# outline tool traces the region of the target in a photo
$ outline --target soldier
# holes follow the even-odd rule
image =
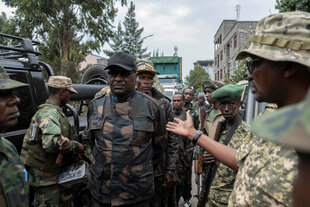
[[[234,149],[238,149],[242,144],[244,139],[250,134],[247,129],[249,126],[244,122],[239,114],[239,109],[242,104],[241,98],[243,90],[243,86],[230,84],[222,87],[213,92],[212,98],[217,100],[220,104],[220,108],[221,112],[226,121],[220,122],[220,134],[215,135],[214,139],[223,144]],[[233,186],[237,172],[237,171],[228,167],[223,164],[216,161],[213,167],[212,171],[208,177],[210,183],[211,183],[209,191],[207,206],[211,207],[216,206],[227,206],[228,204],[229,197],[233,189]]]
[[[309,29],[310,15],[309,13],[297,11],[293,12],[275,14],[264,18],[258,23],[255,35],[251,36],[251,43],[249,49],[240,52],[237,58],[241,58],[250,56],[252,60],[247,63],[249,74],[248,78],[253,88],[256,100],[275,103],[280,107],[282,107],[297,103],[304,99],[310,84],[310,50],[307,49],[309,40]],[[187,137],[192,140],[194,144],[198,143],[218,160],[230,167],[238,171],[233,191],[229,200],[229,206],[290,206],[292,202],[291,196],[293,181],[297,173],[297,157],[294,151],[263,140],[260,136],[247,137],[241,147],[237,150],[228,147],[216,142],[204,135],[194,129],[190,115],[188,114],[186,122],[177,119],[178,123],[168,122],[167,130],[174,132]]]
[[[215,134],[216,128],[219,122],[220,121],[224,120],[224,118],[221,113],[220,106],[220,104],[216,99],[212,98],[212,93],[223,86],[221,83],[213,81],[208,81],[203,84],[205,95],[206,93],[207,100],[211,105],[211,107],[209,111],[207,111],[206,115],[203,122],[203,127],[204,133],[206,133],[210,138],[214,138]]]
[[[186,147],[186,157],[191,158],[186,161],[188,161],[187,165],[188,167],[183,170],[185,170],[185,174],[183,182],[184,182],[184,188],[182,198],[183,196],[184,202],[184,207],[190,207],[191,205],[190,198],[191,200],[192,194],[191,196],[192,182],[191,184],[192,178],[192,172],[193,152],[193,146],[190,142]],[[195,128],[197,128],[198,130],[199,124],[199,118],[198,111],[197,107],[193,105],[194,96],[195,94],[194,90],[190,88],[187,88],[183,90],[183,94],[185,99],[184,109],[185,111],[189,110],[192,117],[193,117],[193,121]]]
[[[220,131],[218,126],[220,122],[224,120],[223,116],[220,109],[220,103],[216,99],[212,98],[212,93],[224,85],[219,82],[211,81],[207,81],[203,83],[203,88],[211,108],[206,112],[206,116],[201,118],[202,122],[201,126],[201,130],[212,139],[218,138],[216,140],[218,141]],[[208,192],[211,183],[210,179],[205,180],[206,175],[208,178],[211,174],[211,171],[214,166],[214,157],[204,150],[203,155],[203,171],[202,175],[203,179],[203,184],[202,189],[200,197],[199,195],[198,207],[204,206],[207,201]]]
[[[284,146],[294,148],[297,152],[299,159],[298,170],[298,174],[294,183],[293,194],[293,207],[299,207],[310,206],[310,167],[310,118],[310,89],[306,98],[306,99],[301,103],[286,107],[284,107],[276,112],[262,116],[253,122],[251,129],[253,132],[259,135],[263,138]]]
[[[18,206],[29,207],[29,188],[25,181],[24,167],[22,161],[19,157],[18,153],[16,149],[12,143],[6,139],[0,137],[0,202],[1,206],[6,207],[13,207]],[[19,98],[14,95],[13,91],[28,85],[11,79],[0,64],[0,129],[3,130],[6,128],[16,125],[20,115],[17,106],[20,102]]]
[[[172,182],[176,182],[177,179],[175,171],[176,171],[176,163],[178,159],[178,142],[177,135],[173,133],[169,132],[167,135],[167,145],[166,160],[162,160],[160,164],[161,170],[159,171],[155,171],[155,194],[151,201],[151,206],[166,206],[169,197],[167,196],[172,187]],[[166,120],[173,121],[174,117],[173,111],[170,102],[170,100],[153,87],[153,80],[157,73],[154,68],[152,62],[143,59],[139,59],[137,63],[137,70],[136,89],[141,92],[146,94],[154,98],[162,108],[165,113]],[[158,169],[158,167],[154,165],[154,169]],[[164,185],[165,189],[162,189],[162,185]]]
[[[187,168],[191,168],[191,163],[189,162],[193,159],[192,158],[191,154],[187,153],[188,146],[191,144],[189,140],[186,137],[178,136],[179,148],[179,158],[177,164],[177,168],[178,172],[179,180],[177,183],[174,198],[175,196],[176,207],[177,205],[178,207],[178,203],[182,195],[184,195],[185,187],[186,187],[185,180],[185,169]],[[185,99],[184,95],[181,93],[176,93],[173,97],[173,104],[174,116],[182,120],[186,120],[186,113],[184,109]],[[171,207],[175,206],[175,205],[169,205],[169,207],[172,206]]]
[[[63,76],[50,76],[48,82],[49,96],[46,102],[38,107],[39,109],[31,119],[31,123],[24,138],[21,154],[21,158],[29,172],[29,178],[30,190],[34,197],[33,206],[57,206],[61,205],[68,206],[74,206],[73,195],[72,197],[71,189],[60,186],[57,182],[62,163],[62,158],[67,161],[70,152],[77,150],[83,154],[84,150],[84,146],[76,141],[71,140],[73,136],[69,121],[61,109],[70,99],[70,93],[77,93],[75,89],[73,89],[71,79]]]
[[[135,90],[136,70],[136,60],[131,54],[124,52],[118,52],[109,59],[107,68],[109,77],[110,92],[97,95],[89,104],[88,125],[90,132],[90,138],[94,144],[93,151],[93,159],[90,169],[91,173],[89,183],[89,188],[93,197],[93,206],[117,206],[148,207],[149,201],[152,197],[154,193],[154,172],[158,172],[162,169],[159,163],[165,158],[166,146],[165,116],[163,111],[157,101],[145,94]],[[153,166],[159,167],[153,170]]]

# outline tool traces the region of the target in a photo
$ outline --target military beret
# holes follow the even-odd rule
[[[231,101],[236,100],[241,98],[244,87],[240,85],[230,84],[228,84],[216,90],[212,93],[212,97],[213,99],[217,99],[219,102],[223,102],[222,103]]]
[[[10,79],[9,75],[6,72],[1,64],[0,65],[0,90],[11,90],[17,88],[28,86],[29,85],[18,81],[17,81]]]
[[[274,112],[263,115],[257,118],[252,122],[251,131],[262,138],[276,143],[282,145],[294,148],[296,151],[305,153],[310,154],[310,90],[309,90],[306,98],[304,101],[294,105],[289,106],[279,109]]]

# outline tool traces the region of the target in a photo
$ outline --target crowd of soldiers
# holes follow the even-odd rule
[[[257,101],[270,103],[260,117],[250,126],[242,120],[239,109],[242,105],[243,86],[232,84],[225,85],[215,81],[206,81],[203,85],[204,94],[200,94],[196,106],[193,102],[195,91],[189,87],[184,89],[170,100],[153,86],[157,73],[149,60],[137,59],[127,52],[119,52],[110,57],[107,68],[109,79],[109,88],[103,88],[88,105],[88,125],[83,134],[87,144],[77,142],[75,129],[70,124],[62,109],[70,99],[70,94],[76,92],[72,85],[71,79],[63,76],[51,76],[48,82],[49,96],[46,102],[41,105],[32,119],[24,139],[20,157],[13,145],[6,139],[0,137],[0,206],[75,206],[72,187],[58,184],[58,176],[64,166],[71,164],[91,150],[88,183],[92,198],[90,206],[159,207],[177,207],[182,196],[184,202],[183,207],[191,207],[191,200],[193,148],[199,145],[203,150],[203,184],[198,206],[310,206],[309,168],[310,140],[310,104],[310,13],[296,11],[271,15],[259,21],[255,34],[251,38],[250,47],[238,54],[237,59],[247,58],[248,77]],[[0,66],[0,128],[4,129],[16,124],[19,116],[17,105],[20,101],[13,91],[28,85],[10,79],[4,69]],[[28,172],[28,181],[25,182],[24,169]]]

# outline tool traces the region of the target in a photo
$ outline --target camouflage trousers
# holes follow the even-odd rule
[[[162,192],[163,186],[162,188],[163,180],[163,176],[158,176],[160,177],[155,177],[154,180],[155,191],[154,195],[150,200],[150,206],[153,207],[161,207],[162,205]]]
[[[185,200],[190,200],[192,196],[191,193],[192,185],[191,180],[192,172],[192,168],[191,166],[186,168],[183,171],[179,172],[179,180],[176,187],[176,198],[177,204],[182,196],[185,202]]]
[[[137,203],[125,205],[118,206],[121,207],[147,207],[151,206],[149,204],[149,200],[144,200],[146,201],[142,201]],[[92,202],[92,207],[112,207],[112,205],[110,204],[104,204],[99,202],[95,199],[93,197]]]
[[[162,197],[162,207],[178,207],[178,204],[176,200],[176,188],[177,184],[175,183],[173,183],[168,186],[163,188]]]
[[[36,207],[47,207],[45,206],[52,207],[60,207],[58,206],[65,207],[74,207],[74,203],[73,196],[70,188],[65,188],[57,184],[53,185],[38,187],[31,187],[30,189],[32,192],[34,197],[33,206]]]

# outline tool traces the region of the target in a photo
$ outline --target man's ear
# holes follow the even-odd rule
[[[296,69],[298,68],[294,67],[297,65],[291,63],[287,63],[285,66],[285,67],[283,71],[283,77],[286,78],[290,78],[296,73]]]

